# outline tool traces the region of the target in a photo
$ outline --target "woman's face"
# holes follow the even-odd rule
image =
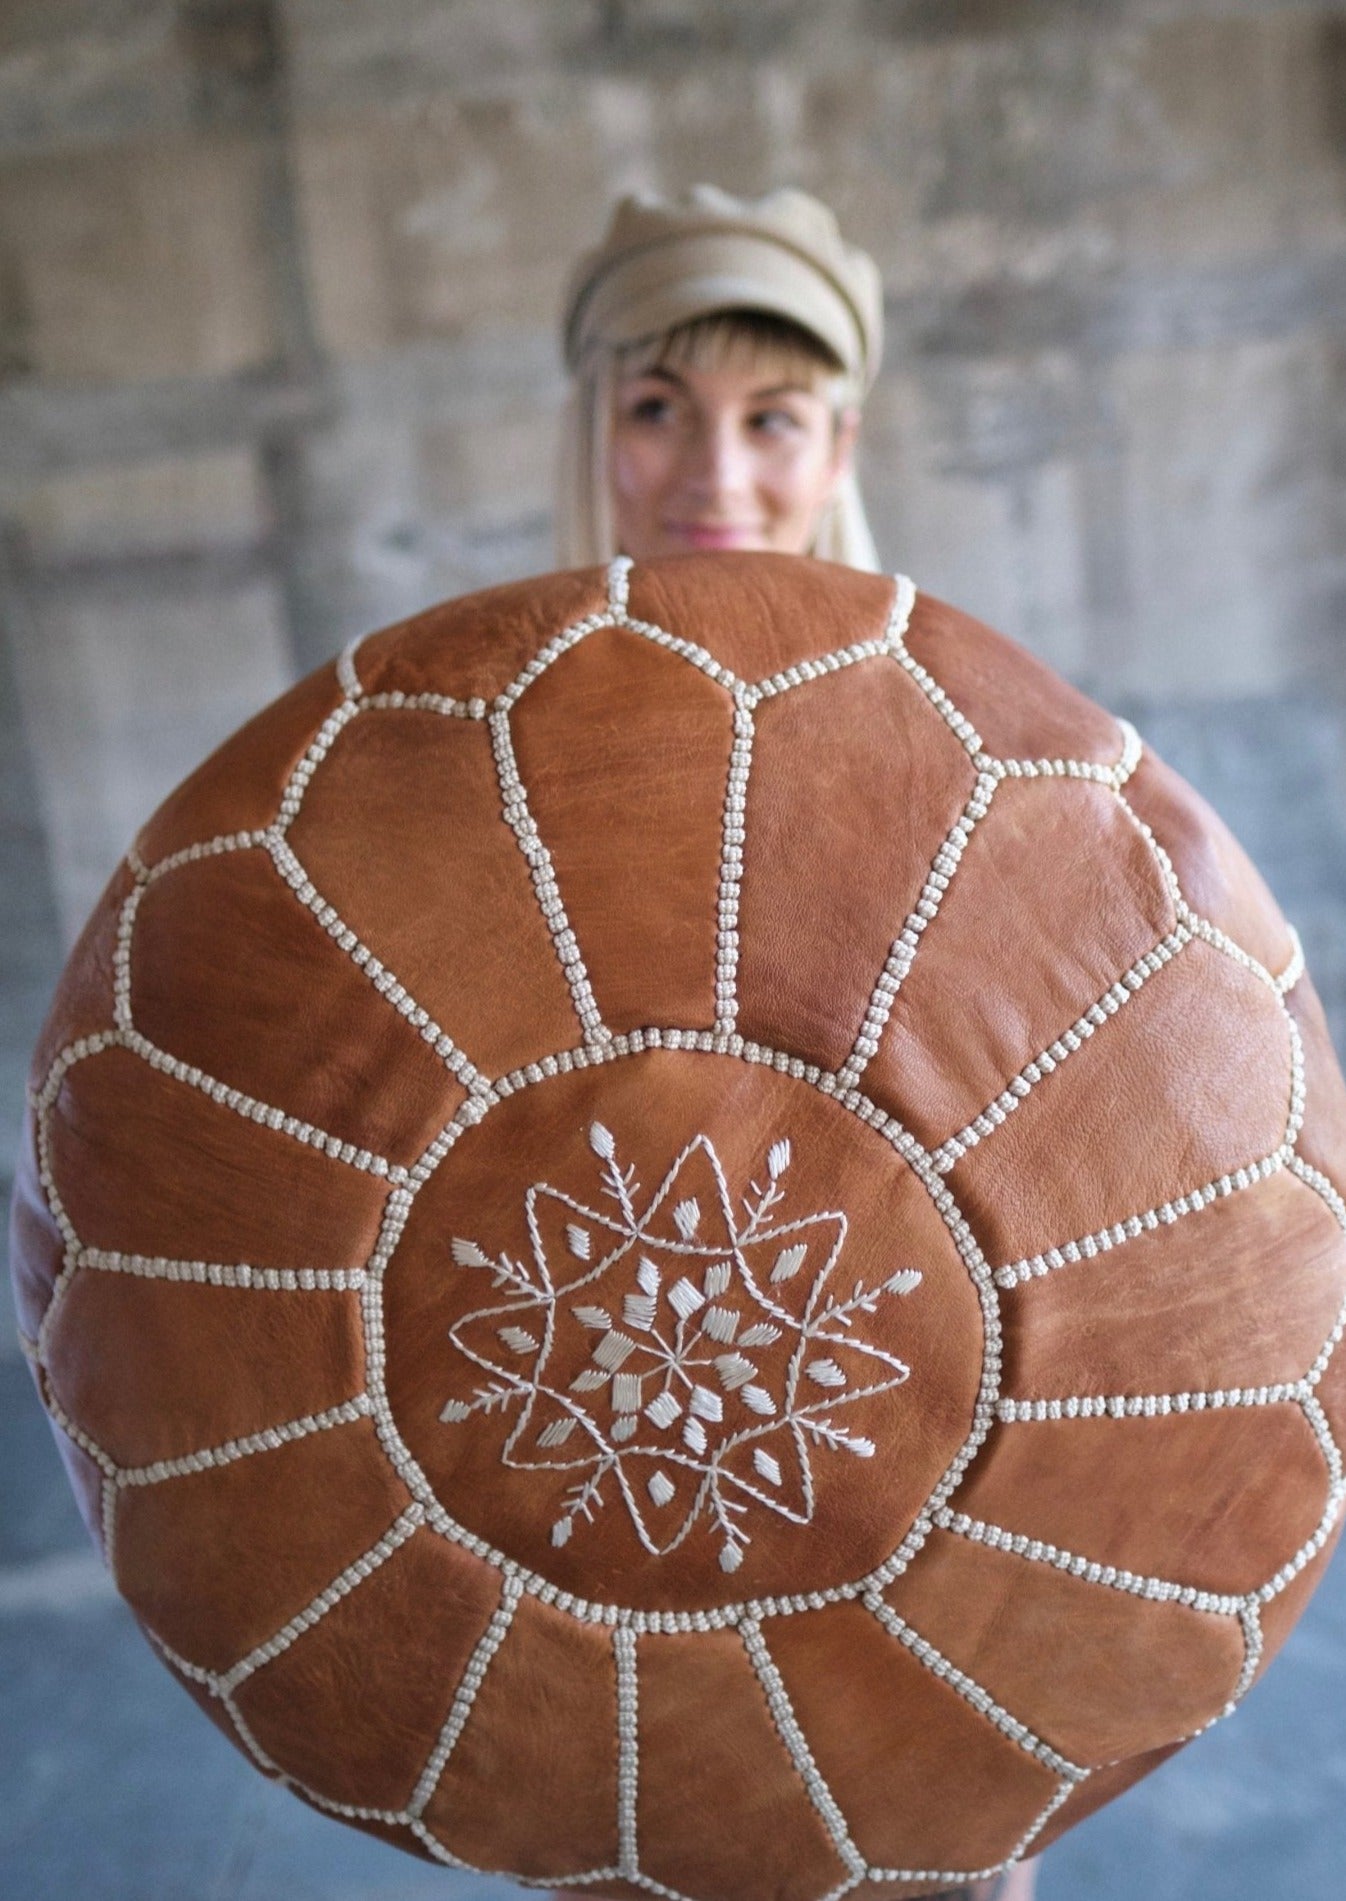
[[[676,368],[659,366],[619,378],[615,391],[608,462],[616,546],[634,559],[697,550],[770,550],[801,554],[810,551],[823,513],[849,463],[859,421],[854,409],[835,416],[827,391],[828,373],[733,364],[709,369],[680,364]]]

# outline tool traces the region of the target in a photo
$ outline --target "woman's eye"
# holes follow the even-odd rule
[[[770,436],[784,435],[795,432],[802,426],[799,420],[791,411],[784,409],[767,409],[754,413],[750,418],[750,425],[755,431]]]
[[[628,407],[628,416],[635,421],[645,423],[660,423],[672,415],[672,402],[665,396],[652,394],[639,399]]]

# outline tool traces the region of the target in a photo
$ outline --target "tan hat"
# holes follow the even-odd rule
[[[603,242],[581,258],[570,280],[565,303],[564,335],[567,366],[574,372],[595,343],[618,348],[718,311],[745,308],[771,312],[796,322],[830,348],[862,393],[876,377],[882,350],[882,284],[877,267],[866,253],[843,243],[834,214],[818,200],[796,189],[779,189],[757,199],[739,199],[710,185],[699,185],[677,198],[631,195],[618,202]]]

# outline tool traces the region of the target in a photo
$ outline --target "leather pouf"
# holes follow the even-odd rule
[[[322,1808],[441,1862],[610,1894],[760,1901],[927,1894],[1036,1850],[1240,1701],[1302,1608],[1333,1545],[1343,1495],[1346,1097],[1293,934],[1220,822],[1134,735],[1008,642],[903,583],[791,557],[716,555],[533,580],[445,606],[368,640],[270,707],[202,767],[147,825],[71,958],[37,1056],[15,1243],[22,1326],[75,1486],[123,1594],[169,1665],[254,1760]]]

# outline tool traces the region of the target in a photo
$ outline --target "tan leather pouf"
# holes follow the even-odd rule
[[[1221,823],[1135,737],[1011,644],[904,583],[791,557],[719,555],[534,580],[440,608],[366,641],[269,708],[201,768],[146,826],[71,959],[38,1053],[14,1231],[22,1326],[74,1483],[121,1590],[171,1668],[254,1761],[324,1809],[441,1862],[609,1894],[759,1901],[926,1894],[1039,1848],[1240,1701],[1305,1604],[1332,1547],[1343,1497],[1346,1097],[1293,934]]]

